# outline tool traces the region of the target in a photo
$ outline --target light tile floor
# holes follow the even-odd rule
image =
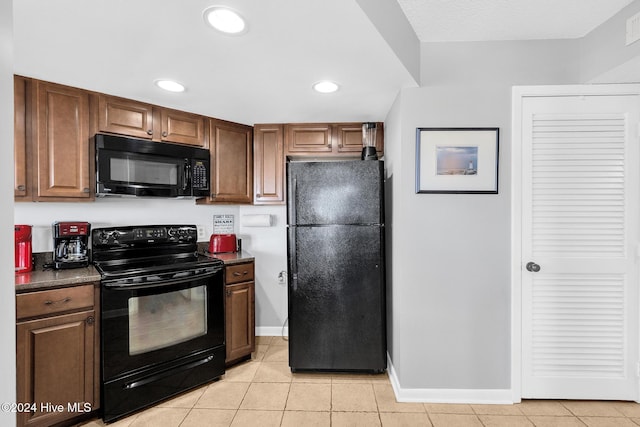
[[[280,426],[285,427],[330,426],[334,427],[349,426],[415,426],[454,427],[458,426],[515,427],[523,426],[558,427],[586,426],[593,427],[620,427],[640,425],[640,405],[632,402],[566,401],[532,400],[513,405],[397,403],[387,375],[345,374],[291,373],[287,362],[288,352],[287,341],[279,337],[257,337],[257,348],[252,359],[229,369],[221,380],[206,385],[109,425],[115,427],[139,427],[143,426],[164,427]],[[105,424],[99,419],[80,424],[84,427],[101,427]]]

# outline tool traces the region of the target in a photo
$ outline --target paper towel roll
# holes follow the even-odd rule
[[[271,215],[267,214],[255,214],[251,215],[242,215],[242,225],[249,227],[270,227],[272,224],[271,219]]]

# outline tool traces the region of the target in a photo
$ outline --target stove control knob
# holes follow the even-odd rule
[[[173,229],[173,228],[168,230],[168,236],[170,239],[171,240],[176,241],[180,241],[181,239],[181,233],[180,229]]]

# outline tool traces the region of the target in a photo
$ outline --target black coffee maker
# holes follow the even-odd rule
[[[87,267],[89,263],[88,242],[91,225],[86,222],[55,222],[53,225],[53,245],[54,249],[53,258],[53,265],[55,269],[63,269]]]

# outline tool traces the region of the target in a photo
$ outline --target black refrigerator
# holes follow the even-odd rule
[[[289,362],[292,371],[358,371],[383,372],[386,368],[386,317],[384,223],[384,165],[383,161],[358,160],[352,161],[301,162],[289,161],[287,165],[288,282]]]

